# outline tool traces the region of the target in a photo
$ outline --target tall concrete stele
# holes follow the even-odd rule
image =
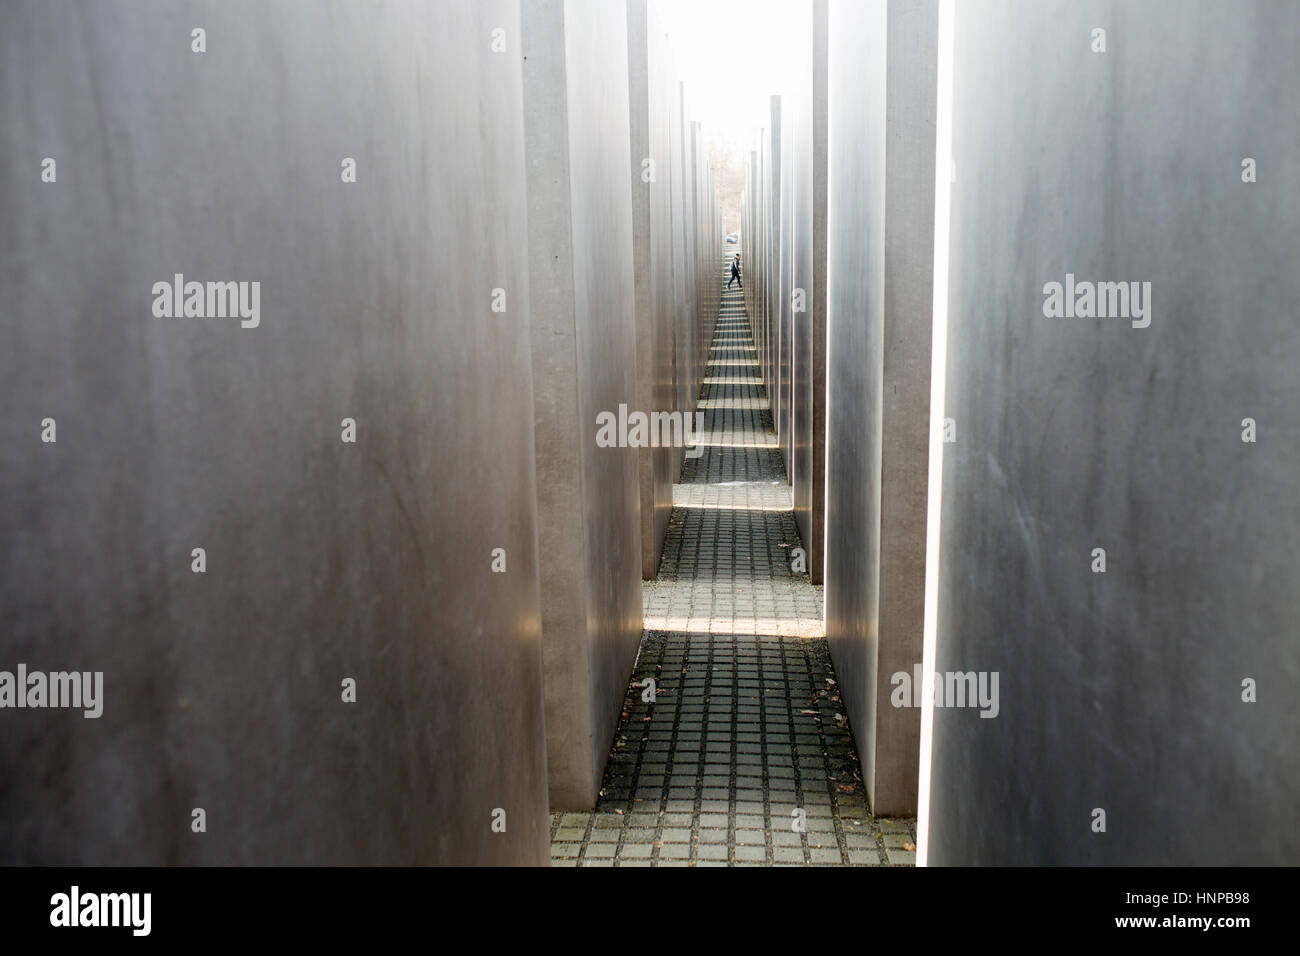
[[[828,433],[826,628],[873,808],[881,814],[913,814],[918,798],[920,707],[894,705],[895,674],[913,675],[922,657],[924,603],[933,281],[935,128],[938,0],[891,0],[864,4],[832,1],[830,7],[828,282]]]
[[[1034,4],[956,3],[946,405],[955,440],[944,445],[936,670],[1000,673],[1000,714],[987,720],[971,709],[935,708],[929,818],[929,862],[940,864],[1296,864],[1300,859],[1299,793],[1300,661],[1300,385],[1300,118],[1294,97],[1300,52],[1300,6],[1289,3],[1118,3],[1101,7],[1051,0]],[[1128,309],[1113,286],[1105,317],[1063,316],[1052,308],[1045,286],[1125,282]]]
[[[633,231],[626,10],[623,4],[575,0],[532,0],[522,5],[524,105],[528,178],[528,257],[537,438],[537,479],[549,800],[553,810],[593,807],[641,634],[641,519],[637,448],[596,446],[597,415],[637,405],[637,336],[633,270]]]
[[[649,0],[627,0],[627,36],[631,146],[631,168],[637,344],[637,374],[636,409],[646,412],[667,412],[675,409],[674,356],[673,221],[671,132],[672,102],[678,91],[667,37]],[[684,451],[665,445],[640,449],[638,455],[641,523],[642,575],[647,581],[656,577],[671,509],[674,462]]]
[[[532,340],[549,797],[552,810],[591,808],[595,804],[642,631],[641,577],[655,575],[671,505],[671,481],[681,468],[685,448],[597,447],[597,417],[600,413],[695,411],[719,294],[720,213],[698,125],[689,120],[669,46],[652,4],[637,0],[624,5],[596,0],[532,0],[522,6],[524,100],[528,182],[528,258]]]
[[[429,4],[190,4],[181,18],[139,2],[6,3],[0,33],[0,260],[0,630],[0,669],[102,671],[102,716],[52,709],[0,710],[0,863],[49,865],[545,864],[549,861],[538,585],[524,140],[517,1]],[[255,328],[234,317],[157,314],[153,286],[188,281],[261,283]],[[203,28],[207,52],[196,52],[192,28]],[[42,181],[42,158],[56,162],[54,179]]]

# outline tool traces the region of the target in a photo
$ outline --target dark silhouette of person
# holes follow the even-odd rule
[[[727,284],[727,289],[731,288],[732,282],[737,282],[742,290],[744,285],[741,279],[741,274],[740,261],[741,255],[738,251],[732,259],[729,282]]]

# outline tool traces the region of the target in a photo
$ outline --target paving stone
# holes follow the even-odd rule
[[[845,835],[845,843],[850,849],[871,847],[872,848],[876,847],[877,843],[875,836],[869,832],[850,832]]]
[[[867,850],[859,849],[849,849],[848,854],[850,864],[867,865],[880,865],[880,859],[878,851],[874,849]]]

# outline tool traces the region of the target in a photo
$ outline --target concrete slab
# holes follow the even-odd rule
[[[528,243],[537,439],[537,479],[549,793],[552,810],[575,810],[593,807],[641,633],[641,554],[637,448],[596,447],[597,415],[636,403],[636,345],[626,7],[592,0],[539,0],[522,6],[524,102],[528,174]]]
[[[970,708],[935,709],[929,861],[937,864],[1283,865],[1300,859],[1294,795],[1300,790],[1294,731],[1300,717],[1297,568],[1300,564],[1300,395],[1296,303],[1300,301],[1300,161],[1293,81],[1300,54],[1300,7],[1262,2],[1083,5],[1054,0],[1038,4],[962,3],[957,7],[946,407],[957,440],[944,446],[937,669],[1000,673],[1000,714],[987,720]],[[1071,275],[1081,282],[1150,282],[1140,316],[1071,319],[1046,315],[1044,287]],[[1256,703],[1242,701],[1246,679],[1257,681]],[[1255,161],[1256,182],[1243,181],[1245,159]],[[1105,811],[1105,832],[1094,831],[1097,809]]]
[[[828,177],[828,374],[826,630],[875,813],[909,815],[915,811],[919,762],[920,709],[892,706],[893,674],[911,672],[921,656],[923,632],[934,227],[935,78],[938,33],[937,0],[878,0],[870,3],[832,2],[829,10],[831,55]]]
[[[527,271],[518,253],[526,228],[520,51],[492,52],[493,30],[518,43],[517,3],[308,7],[288,2],[196,2],[179,18],[148,4],[109,2],[8,4],[0,37],[0,141],[4,213],[0,431],[0,667],[102,672],[102,716],[50,709],[5,710],[0,738],[0,861],[6,864],[102,865],[547,864]],[[154,314],[152,286],[185,280],[259,283],[257,320]],[[192,52],[191,28],[206,29],[206,53]],[[44,156],[57,160],[55,182],[40,181]],[[44,418],[55,420],[54,442],[40,441]]]

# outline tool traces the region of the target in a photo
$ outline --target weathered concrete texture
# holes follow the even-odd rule
[[[829,407],[826,571],[826,629],[875,812],[908,815],[916,810],[919,759],[920,709],[892,705],[893,674],[910,673],[921,658],[923,630],[934,226],[934,170],[938,0],[876,0],[870,3],[833,2],[830,7],[828,278]]]
[[[102,717],[46,708],[0,712],[0,860],[7,864],[543,864],[548,860],[526,274],[516,256],[526,224],[520,60],[489,50],[493,27],[518,37],[518,4],[502,2],[310,8],[291,2],[193,2],[181,18],[135,2],[9,3],[0,35],[0,203],[4,220],[0,368],[0,669],[103,671]],[[259,325],[241,329],[239,318],[155,317],[152,285],[185,280],[260,282]],[[208,53],[192,53],[190,29],[204,27]],[[491,549],[505,549],[507,572],[491,573]],[[356,159],[357,183],[341,181],[343,158]],[[355,419],[356,443],[341,442],[341,419]],[[56,443],[41,443],[43,418],[56,420]],[[505,289],[508,312],[492,313],[493,288]],[[45,156],[56,160],[56,182],[40,181]],[[194,808],[206,811],[206,833],[191,832]],[[356,703],[342,701],[343,679],[356,680]],[[193,548],[205,549],[206,572],[193,572]],[[506,832],[492,832],[494,809],[505,810]]]
[[[1295,864],[1300,859],[1295,797],[1300,787],[1295,727],[1300,726],[1300,589],[1294,587],[1300,562],[1300,339],[1296,336],[1300,248],[1300,118],[1295,109],[1295,63],[1300,62],[1300,6],[1263,2],[1051,3],[964,2],[957,8],[946,415],[955,421],[956,441],[944,447],[937,669],[1000,672],[1000,714],[987,720],[971,709],[935,709],[929,861],[940,864]],[[1124,318],[1048,318],[1043,286],[1069,274],[1081,281],[1150,281],[1149,327]],[[1245,679],[1258,681],[1257,703],[1242,702]],[[1257,183],[1242,182],[1244,158],[1257,163]],[[1246,418],[1258,423],[1255,443],[1241,441]],[[1106,52],[1093,52],[1095,28],[1106,29]],[[1105,548],[1106,573],[1093,573],[1096,548]],[[1105,811],[1105,833],[1092,831],[1097,808]]]
[[[647,413],[672,410],[675,405],[673,373],[674,353],[671,169],[670,137],[671,101],[677,86],[664,32],[648,0],[627,0],[634,271],[637,337],[637,400],[635,409]],[[638,451],[642,576],[649,581],[656,576],[672,504],[673,459],[676,452],[667,445]]]
[[[524,102],[528,173],[528,236],[537,440],[537,475],[549,794],[553,810],[593,807],[641,632],[640,580],[642,565],[636,448],[596,446],[597,415],[635,404],[637,354],[633,286],[632,215],[626,7],[585,0],[538,0],[522,5]]]

